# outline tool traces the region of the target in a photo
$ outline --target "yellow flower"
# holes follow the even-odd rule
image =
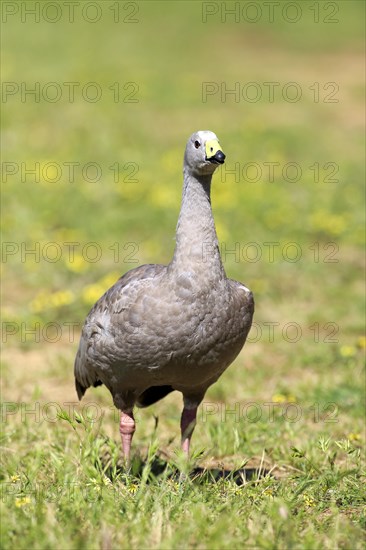
[[[28,497],[19,497],[21,498],[16,498],[15,502],[15,506],[18,508],[20,508],[28,505],[29,503],[30,505],[31,499]]]
[[[90,284],[85,287],[82,291],[82,299],[85,304],[90,305],[94,304],[103,294],[104,292],[104,288],[99,284]]]
[[[12,475],[10,478],[10,479],[12,483],[16,483],[16,482],[20,481],[20,476],[16,474],[17,475]]]
[[[320,231],[332,235],[337,236],[341,234],[345,231],[347,224],[346,220],[343,216],[330,213],[323,209],[321,209],[312,214],[310,218],[310,222],[313,227],[314,231]]]
[[[65,262],[67,269],[73,272],[77,273],[81,273],[87,270],[90,265],[80,253],[75,253],[73,257],[72,258],[68,258]]]
[[[303,495],[303,496],[306,506],[310,507],[314,507],[316,504],[316,503],[315,499],[310,496],[306,494]]]
[[[366,337],[364,336],[360,336],[358,339],[357,344],[359,348],[364,349],[366,348]]]
[[[341,356],[345,358],[347,358],[355,356],[357,351],[355,347],[353,346],[347,345],[343,345],[345,346],[341,346],[340,351]]]
[[[362,438],[361,437],[359,433],[355,433],[351,432],[353,433],[349,433],[347,437],[349,439],[347,440],[354,441],[358,441]]]
[[[296,398],[294,395],[290,394],[274,394],[272,397],[272,402],[281,403],[292,403],[296,402]]]
[[[53,293],[49,293],[42,291],[38,293],[34,299],[30,302],[29,307],[32,313],[38,313],[54,307],[56,308],[71,304],[75,301],[75,296],[73,292],[69,290],[61,290]]]
[[[136,484],[131,484],[128,489],[129,492],[133,494],[135,494],[136,493],[138,489],[138,485]]]
[[[58,291],[50,295],[50,301],[52,306],[58,308],[56,307],[60,307],[71,304],[75,299],[75,296],[73,292],[69,290],[61,290],[63,291]]]
[[[272,402],[281,403],[285,403],[287,401],[286,397],[282,394],[274,394],[272,397]]]
[[[82,301],[88,305],[93,305],[110,287],[114,285],[119,278],[120,277],[120,273],[116,271],[112,271],[100,279],[97,283],[88,285],[82,290]]]
[[[34,299],[30,302],[29,307],[32,313],[38,313],[42,311],[47,309],[49,306],[49,296],[46,292],[42,291],[38,293],[37,294]]]
[[[116,283],[116,282],[119,278],[121,276],[119,272],[115,271],[113,271],[104,276],[99,282],[100,285],[107,290]]]

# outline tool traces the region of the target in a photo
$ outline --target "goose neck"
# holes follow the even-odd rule
[[[212,212],[210,195],[212,175],[196,175],[184,169],[184,182],[181,208],[177,226],[175,251],[171,266],[179,271],[188,270],[195,272],[202,272],[223,273],[223,268],[220,256],[216,231]]]

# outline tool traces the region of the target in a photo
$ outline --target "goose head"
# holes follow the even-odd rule
[[[192,134],[188,140],[186,147],[184,159],[184,165],[188,168],[189,172],[195,175],[212,175],[216,168],[225,161],[225,155],[222,150],[221,146],[216,135],[210,131],[199,131]]]

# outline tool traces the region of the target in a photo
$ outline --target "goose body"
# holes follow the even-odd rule
[[[151,264],[138,267],[126,273],[98,300],[86,318],[75,362],[75,381],[79,400],[88,387],[103,384],[110,390],[116,407],[121,410],[121,433],[124,452],[128,458],[134,428],[133,406],[148,406],[175,389],[183,393],[184,403],[181,425],[183,449],[188,452],[198,406],[202,400],[208,387],[214,383],[237,356],[244,344],[251,325],[254,308],[253,294],[243,285],[227,278],[221,261],[210,201],[211,178],[214,171],[225,159],[214,133],[201,130],[190,137],[187,144],[184,161],[184,183],[182,204],[176,232],[176,247],[172,261],[168,266]]]

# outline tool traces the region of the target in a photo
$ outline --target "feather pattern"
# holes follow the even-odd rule
[[[202,158],[202,151],[196,150],[198,140],[202,144],[217,137],[210,132],[197,132],[188,141],[185,156],[183,198],[176,233],[176,246],[173,258],[168,266],[151,264],[140,266],[126,273],[98,300],[87,316],[82,332],[74,369],[77,392],[80,399],[88,387],[104,383],[110,391],[116,407],[122,410],[131,410],[135,404],[145,407],[174,390],[182,392],[186,406],[197,407],[202,400],[208,387],[217,380],[239,353],[244,344],[251,325],[254,309],[253,295],[244,285],[227,278],[220,256],[210,199],[211,179],[217,163]]]

